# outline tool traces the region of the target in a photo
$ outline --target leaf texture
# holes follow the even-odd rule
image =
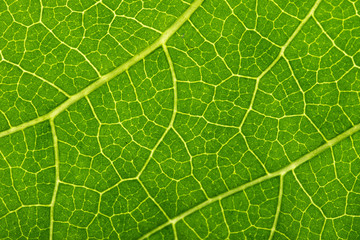
[[[71,0],[0,0],[0,239],[185,239],[360,239],[360,0],[129,0],[117,1]]]

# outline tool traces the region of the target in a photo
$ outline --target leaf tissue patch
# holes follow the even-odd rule
[[[360,239],[360,0],[159,0],[0,0],[0,239],[84,240],[89,239],[157,240],[294,239]]]

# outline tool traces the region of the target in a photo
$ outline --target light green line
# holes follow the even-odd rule
[[[154,147],[153,147],[149,156],[145,162],[143,166],[135,178],[139,179],[141,175],[147,166],[153,156],[154,153],[167,134],[173,126],[173,125],[177,111],[177,86],[176,77],[172,61],[169,53],[167,48],[164,43],[162,46],[168,62],[171,74],[173,85],[173,89],[174,93],[173,100],[174,101],[173,106],[173,110],[171,118],[169,123],[166,129],[162,135],[156,143]]]
[[[212,203],[220,200],[232,195],[245,189],[270,179],[276,177],[283,175],[296,168],[300,165],[306,162],[314,157],[318,155],[325,150],[333,146],[344,139],[352,135],[360,130],[360,123],[332,139],[316,149],[300,158],[289,165],[277,171],[261,177],[250,182],[244,184],[228,191],[218,195],[205,201],[198,205],[184,212],[178,216],[159,226],[138,239],[141,240],[146,238],[170,224],[174,224],[178,222],[178,221],[208,205]]]
[[[270,65],[256,78],[256,82],[254,90],[249,107],[246,112],[242,121],[239,126],[240,131],[248,115],[252,109],[254,104],[256,95],[258,88],[261,77],[262,78],[269,72],[280,59],[280,58],[284,56],[285,51],[290,44],[297,35],[301,30],[302,28],[310,18],[313,14],[319,5],[322,0],[317,0],[311,9],[306,16],[298,26],[283,46],[282,46],[278,55]]]
[[[280,179],[279,194],[277,207],[273,224],[269,238],[269,240],[272,240],[275,232],[276,230],[278,220],[280,213],[281,206],[283,194],[283,187],[284,179],[284,175],[280,175]]]
[[[53,238],[54,220],[54,208],[57,194],[60,181],[59,174],[59,157],[58,140],[55,127],[54,121],[52,118],[50,121],[51,130],[53,138],[54,151],[55,163],[55,185],[53,194],[50,206],[50,240],[54,239]]]
[[[160,38],[159,38],[149,46],[138,54],[134,56],[126,62],[109,73],[100,77],[100,79],[93,83],[76,94],[71,96],[70,98],[50,112],[40,117],[14,127],[0,133],[0,138],[10,134],[24,129],[28,127],[46,120],[57,117],[57,115],[82,98],[86,96],[104,84],[128,69],[139,61],[143,59],[148,55],[158,48],[165,44],[172,35],[189,19],[194,12],[201,4],[204,0],[195,0],[189,7],[174,23],[174,24],[167,29]]]

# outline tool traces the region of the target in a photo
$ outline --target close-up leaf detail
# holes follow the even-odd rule
[[[360,239],[360,0],[67,0],[0,0],[0,239],[84,240],[89,239],[157,240],[294,239]]]

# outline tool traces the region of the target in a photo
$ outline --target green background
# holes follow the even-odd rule
[[[0,0],[0,239],[7,239],[234,239],[360,239],[360,103],[360,0],[352,0],[125,0],[121,1],[63,0]]]

